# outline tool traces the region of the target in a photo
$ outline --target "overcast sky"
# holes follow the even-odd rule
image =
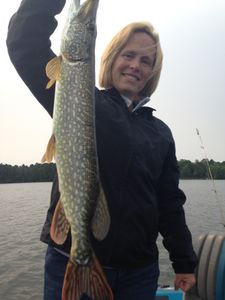
[[[225,161],[225,123],[224,119],[225,107],[225,0],[142,0],[136,1],[122,0],[100,0],[97,19],[98,31],[96,50],[96,69],[98,70],[99,59],[104,48],[115,33],[129,22],[144,20],[152,22],[160,35],[162,48],[164,53],[164,63],[160,82],[157,90],[152,96],[150,105],[156,109],[155,115],[169,125],[175,138],[178,159],[200,160],[204,158],[204,154],[200,146],[200,142],[196,133],[196,128],[199,129],[208,157],[218,161]],[[19,77],[10,62],[7,53],[5,43],[7,28],[10,17],[18,8],[20,0],[5,1],[0,13],[1,24],[0,31],[0,38],[1,42],[0,53],[1,60],[0,85],[0,163],[16,165],[36,163],[40,161],[52,130],[52,121],[46,112],[35,99]],[[59,17],[59,26],[52,37],[52,45],[54,52],[58,52],[61,33],[65,18],[67,6]]]

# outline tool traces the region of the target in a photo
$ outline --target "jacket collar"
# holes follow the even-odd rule
[[[128,104],[129,106],[130,100],[126,97],[122,96],[115,88],[110,88],[112,89],[108,89],[107,91],[110,95],[113,100],[127,108]],[[154,108],[143,106],[150,101],[150,99],[149,97],[145,97],[138,103],[137,104],[132,111],[132,112],[136,112],[137,110],[146,111],[147,109],[148,113],[148,114],[152,115],[152,112],[156,110]]]

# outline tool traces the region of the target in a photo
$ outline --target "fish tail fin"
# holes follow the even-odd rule
[[[79,300],[83,294],[85,294],[94,300],[113,300],[113,295],[111,289],[108,284],[102,269],[95,255],[87,265],[79,265],[69,260],[66,271],[64,279],[62,294],[62,300],[67,300],[71,299],[75,300]]]
[[[47,162],[51,162],[55,156],[56,148],[56,140],[54,134],[51,135],[53,136],[51,136],[47,145],[47,148],[45,153],[42,158],[41,162],[43,163],[47,161]]]
[[[67,219],[65,213],[61,200],[59,198],[59,200],[55,209],[52,221],[51,223],[50,234],[51,237],[54,242],[60,245],[64,243],[65,242],[70,228],[70,224]]]

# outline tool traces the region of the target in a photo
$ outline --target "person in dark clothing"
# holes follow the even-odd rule
[[[175,143],[171,132],[167,125],[153,115],[154,109],[144,106],[150,99],[158,84],[162,65],[162,54],[159,37],[151,24],[141,22],[128,24],[111,41],[102,56],[100,74],[100,85],[103,89],[95,88],[96,137],[100,179],[107,199],[111,220],[109,233],[103,241],[97,241],[91,233],[91,240],[94,251],[102,266],[113,292],[115,300],[149,300],[155,298],[159,273],[158,264],[158,252],[156,242],[159,232],[163,238],[163,243],[169,253],[175,273],[175,287],[187,291],[195,284],[194,270],[197,264],[197,259],[193,248],[191,234],[186,224],[183,206],[186,199],[183,191],[179,189],[179,171],[175,151]],[[45,73],[45,66],[55,55],[51,49],[50,37],[57,25],[55,17],[64,8],[65,0],[23,0],[19,8],[10,20],[7,39],[7,45],[10,58],[20,76],[38,101],[52,117],[53,113],[55,87],[46,90],[48,79]],[[54,243],[50,236],[51,221],[59,196],[57,173],[52,188],[50,205],[41,235],[41,241],[48,244],[45,262],[45,277],[44,300],[61,300],[62,284],[71,244],[70,235],[64,244],[60,246]]]

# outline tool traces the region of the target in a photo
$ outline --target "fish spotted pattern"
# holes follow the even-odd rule
[[[73,0],[71,4],[61,40],[60,56],[50,61],[46,67],[46,72],[50,80],[47,86],[48,89],[56,82],[56,87],[53,120],[53,135],[49,143],[43,160],[51,161],[54,155],[56,162],[59,180],[60,199],[55,210],[51,228],[51,237],[56,243],[63,244],[67,236],[71,231],[72,243],[70,257],[64,279],[62,295],[62,300],[79,300],[84,293],[94,300],[112,300],[113,296],[100,265],[94,254],[89,238],[91,229],[96,237],[101,240],[107,235],[110,222],[106,199],[98,177],[98,165],[96,149],[94,104],[95,76],[95,60],[96,16],[99,0],[86,0],[81,6],[79,1]]]

